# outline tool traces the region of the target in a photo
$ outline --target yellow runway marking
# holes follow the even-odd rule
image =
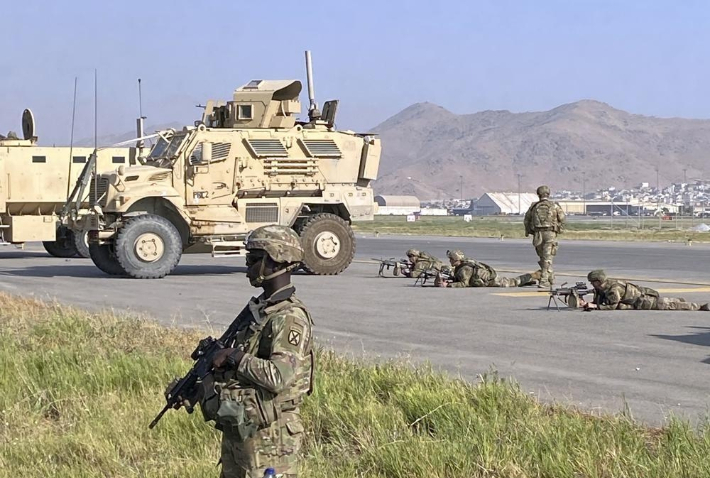
[[[491,294],[493,295],[511,297],[534,297],[541,296],[549,292],[546,290],[541,289],[534,291],[508,292],[497,292]],[[710,287],[701,287],[697,288],[663,288],[655,289],[660,293],[665,294],[688,293],[710,292]]]

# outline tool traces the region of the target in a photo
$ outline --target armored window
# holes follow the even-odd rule
[[[32,162],[35,163],[46,163],[46,156],[32,156]]]
[[[72,158],[72,162],[75,163],[86,163],[87,159],[86,156],[73,156]]]
[[[251,103],[246,105],[238,105],[237,116],[237,120],[249,120],[253,119],[253,112]]]
[[[116,164],[120,164],[125,163],[125,157],[113,156],[112,159],[112,163]]]

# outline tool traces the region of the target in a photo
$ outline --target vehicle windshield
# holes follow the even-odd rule
[[[157,143],[152,149],[146,160],[149,162],[154,161],[161,162],[164,160],[171,160],[175,157],[181,146],[188,134],[177,134],[168,139],[161,136]]]

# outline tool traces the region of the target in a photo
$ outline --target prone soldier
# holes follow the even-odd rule
[[[441,270],[442,266],[442,262],[434,256],[426,252],[415,249],[409,249],[406,254],[412,266],[409,271],[403,271],[405,276],[413,278],[420,278],[423,272],[434,270]]]
[[[669,310],[706,311],[710,310],[708,303],[702,304],[687,302],[682,298],[675,298],[661,297],[657,290],[619,280],[608,278],[604,270],[593,270],[588,274],[587,278],[595,289],[595,295],[592,303],[580,299],[578,304],[586,310]]]
[[[455,250],[446,252],[453,270],[453,280],[447,281],[437,278],[435,285],[442,287],[460,288],[465,287],[519,287],[536,284],[540,277],[540,271],[511,278],[499,277],[496,271],[490,266],[481,262],[466,258],[463,252],[459,250]]]

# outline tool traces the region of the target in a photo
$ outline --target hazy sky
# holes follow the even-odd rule
[[[76,139],[93,135],[93,71],[99,70],[99,135],[132,131],[138,111],[137,77],[143,81],[143,111],[149,125],[178,120],[190,125],[201,113],[194,105],[210,99],[229,99],[234,88],[254,79],[296,78],[305,81],[304,50],[312,49],[318,102],[340,98],[338,127],[366,131],[412,103],[430,101],[459,114],[489,109],[543,110],[585,98],[596,99],[631,112],[659,116],[710,118],[710,1],[588,1],[584,0],[478,1],[303,1],[295,2],[255,1],[61,1],[4,1],[0,34],[0,131],[20,130],[20,115],[25,106],[33,109],[41,144],[69,144],[74,78],[79,77]],[[301,98],[305,117],[307,99],[304,92]]]

